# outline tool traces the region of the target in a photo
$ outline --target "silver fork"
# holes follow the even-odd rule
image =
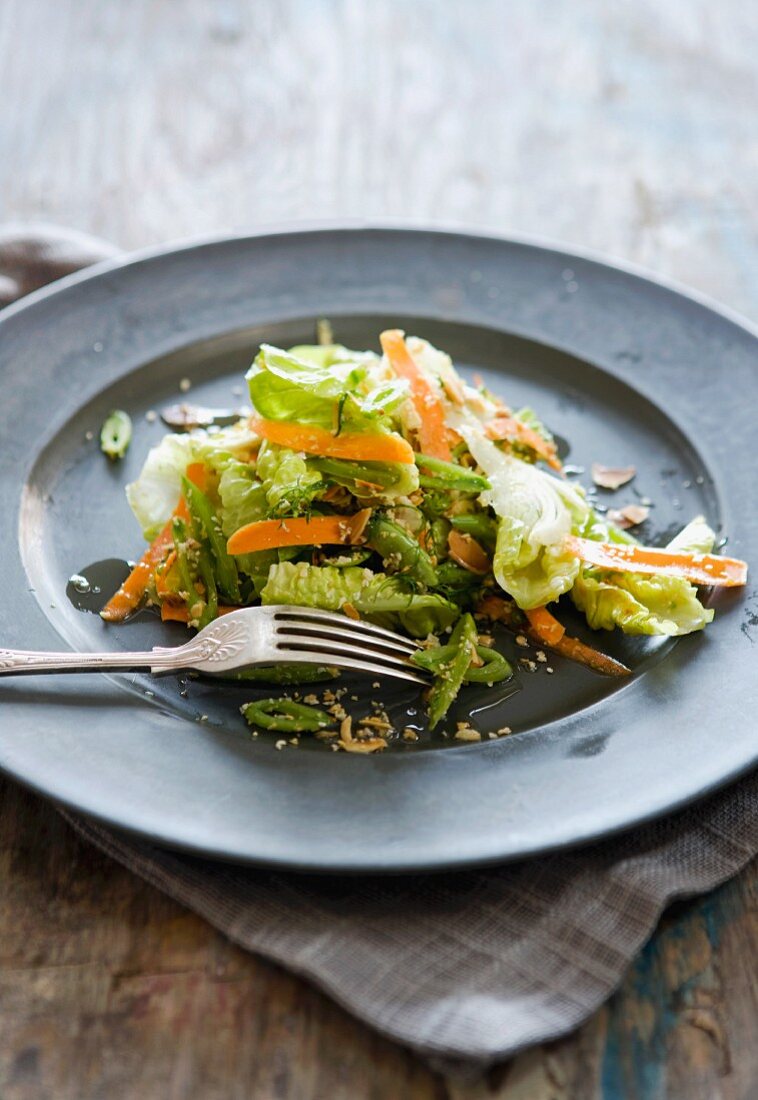
[[[422,669],[412,664],[409,657],[419,648],[406,638],[388,630],[335,613],[290,606],[268,606],[241,609],[221,616],[180,647],[154,647],[151,651],[98,653],[40,652],[0,649],[0,675],[32,672],[148,670],[155,674],[174,671],[189,670],[218,674],[254,666],[284,664],[322,664],[382,676],[389,676],[425,685],[429,682]]]

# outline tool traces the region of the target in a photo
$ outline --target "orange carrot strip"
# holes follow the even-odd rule
[[[505,600],[496,596],[487,596],[478,604],[477,613],[493,620],[503,622],[515,629],[522,631],[533,640],[568,658],[594,670],[607,675],[625,676],[631,674],[631,670],[622,663],[607,655],[564,633],[555,644],[548,642],[529,624],[524,626],[519,619],[520,613],[514,602]]]
[[[241,528],[230,537],[227,544],[228,552],[233,555],[289,546],[335,544],[356,545],[360,540],[371,513],[371,509],[364,509],[350,516],[336,515],[264,520],[251,523]]]
[[[524,611],[533,631],[548,645],[556,645],[565,634],[565,628],[544,606]]]
[[[414,460],[412,447],[398,434],[372,434],[344,433],[337,435],[316,426],[268,420],[253,417],[249,420],[251,429],[263,438],[273,443],[306,453],[358,461],[376,461],[412,464]]]
[[[172,549],[164,560],[162,569],[156,570],[155,581],[156,593],[161,596],[171,595],[166,583],[166,576],[177,557],[176,550]]]
[[[418,433],[421,452],[446,461],[451,461],[451,453],[448,445],[444,409],[441,401],[409,352],[401,330],[386,330],[380,334],[381,346],[389,361],[391,367],[397,375],[408,380],[414,405],[421,422]]]
[[[200,462],[195,462],[188,465],[186,469],[186,475],[189,481],[196,485],[201,491],[205,491],[207,484],[207,469],[204,463]]]
[[[499,415],[485,427],[487,436],[494,441],[515,441],[529,447],[552,468],[560,472],[562,468],[555,445],[546,440],[537,432],[515,417]]]
[[[678,551],[627,544],[602,543],[592,540],[569,536],[565,541],[566,549],[587,564],[603,569],[643,574],[658,574],[686,579],[694,584],[712,586],[741,586],[746,583],[748,567],[744,561],[712,555]]]
[[[189,615],[188,610],[185,604],[178,605],[166,603],[161,604],[161,619],[164,621],[173,621],[187,623],[189,622]],[[218,606],[216,615],[220,616],[239,609],[237,606]]]
[[[562,638],[555,644],[550,646],[554,651],[595,671],[610,675],[623,676],[630,675],[631,671],[627,666],[604,653],[587,645],[576,638],[564,634]]]
[[[168,550],[173,544],[172,517],[154,541],[148,548],[130,574],[101,611],[101,617],[110,622],[121,622],[140,604],[152,575],[157,565],[162,561]],[[183,518],[189,518],[183,498],[175,513]]]
[[[121,622],[133,611],[137,608],[143,598],[151,577],[157,565],[163,560],[169,548],[173,546],[173,520],[176,516],[188,523],[190,517],[185,499],[181,496],[173,514],[155,540],[148,548],[127,578],[101,611],[101,617],[109,622]],[[188,478],[201,489],[205,489],[206,479],[206,470],[203,463],[193,463],[188,465],[186,472]]]

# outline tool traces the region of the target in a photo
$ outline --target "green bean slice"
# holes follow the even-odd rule
[[[112,460],[123,458],[128,448],[132,438],[132,420],[124,410],[112,410],[102,425],[100,435],[100,445],[102,452]]]
[[[430,588],[436,583],[437,577],[431,558],[411,534],[398,524],[380,515],[374,515],[367,530],[367,544],[379,553],[383,560],[394,564],[393,572],[406,572]]]
[[[297,703],[287,698],[274,699],[270,698],[249,703],[241,706],[241,712],[248,723],[269,730],[288,733],[315,732],[332,726],[336,723],[328,713],[310,705]]]
[[[439,664],[429,698],[429,726],[432,731],[444,716],[455,699],[464,681],[465,674],[473,656],[478,639],[475,623],[471,614],[465,614],[459,620],[451,635],[450,646],[455,650],[450,660]]]
[[[479,492],[489,489],[490,485],[486,478],[467,467],[462,466],[422,454],[415,454],[415,460],[417,465],[430,471],[435,476],[420,475],[419,482],[422,487],[459,489],[464,491]]]
[[[218,609],[218,594],[211,555],[207,544],[203,544],[200,549],[198,563],[200,576],[205,587],[205,604],[198,620],[198,628],[202,629],[217,617]]]
[[[495,547],[497,536],[497,522],[483,512],[463,514],[450,517],[450,522],[452,526],[463,533],[468,534],[488,547]]]
[[[318,665],[284,665],[253,667],[225,674],[219,678],[248,682],[258,682],[290,686],[298,684],[320,682],[334,680],[339,674],[335,667]]]
[[[470,665],[464,676],[464,682],[485,683],[496,683],[508,679],[512,674],[512,667],[504,656],[494,649],[477,645],[476,652],[479,658],[484,662],[482,666]],[[411,657],[415,663],[435,674],[451,662],[455,654],[455,645],[449,644],[427,650],[420,650]]]
[[[182,481],[183,491],[191,516],[208,538],[212,554],[216,564],[219,586],[224,595],[230,599],[233,604],[241,603],[237,565],[226,549],[226,540],[223,535],[218,518],[207,496],[187,478],[183,476]]]

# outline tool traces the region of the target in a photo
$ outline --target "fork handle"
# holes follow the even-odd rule
[[[179,656],[178,650],[157,649],[151,652],[90,653],[29,651],[0,648],[0,676],[24,673],[91,672],[148,670],[154,672],[176,670],[189,667],[186,655]]]

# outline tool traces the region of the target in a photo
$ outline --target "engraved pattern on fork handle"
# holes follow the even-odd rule
[[[32,672],[95,672],[102,671],[167,669],[174,667],[170,661],[151,652],[78,653],[74,652],[34,652],[2,648],[0,652],[0,676],[17,673]]]
[[[243,663],[237,660],[248,644],[248,632],[241,623],[220,619],[195,638],[179,647],[155,647],[152,651],[138,652],[87,653],[67,652],[37,652],[0,648],[0,675],[28,672],[56,672],[73,671],[82,672],[144,670],[154,673],[200,668],[205,665],[223,667],[228,664],[235,666]]]

